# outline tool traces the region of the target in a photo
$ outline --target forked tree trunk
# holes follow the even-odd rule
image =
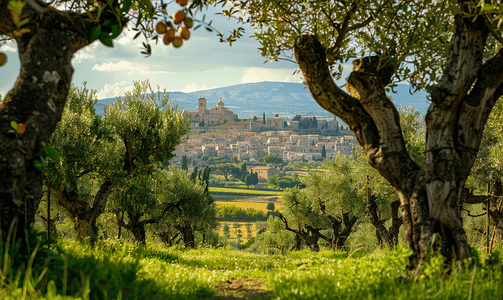
[[[192,225],[189,221],[185,221],[182,225],[175,225],[175,228],[179,230],[182,235],[182,239],[186,248],[195,248],[195,242],[194,229]]]
[[[101,185],[95,196],[92,208],[89,203],[78,198],[77,187],[75,182],[72,187],[65,187],[61,189],[57,187],[53,187],[58,197],[59,204],[70,214],[74,223],[74,227],[79,237],[84,238],[89,237],[93,245],[97,238],[97,227],[96,223],[97,219],[104,211],[108,197],[115,185],[111,180],[106,179]]]
[[[278,216],[285,225],[285,230],[295,233],[298,237],[302,238],[309,247],[311,251],[315,252],[319,252],[320,250],[318,242],[319,238],[323,236],[319,232],[319,230],[307,225],[304,226],[305,230],[299,225],[297,229],[291,228],[288,223],[286,219],[282,214],[278,214]]]
[[[407,152],[402,133],[397,109],[385,93],[384,87],[390,83],[396,67],[389,63],[392,54],[386,52],[380,57],[375,56],[358,59],[353,62],[353,71],[347,81],[346,87],[351,95],[347,94],[335,84],[328,65],[324,48],[314,35],[307,34],[298,37],[294,48],[295,56],[312,96],[321,107],[341,118],[353,131],[369,162],[397,191],[401,204],[405,237],[408,247],[414,251],[410,259],[410,267],[415,267],[429,255],[433,236],[436,231],[442,236],[441,250],[447,260],[455,259],[462,261],[471,256],[466,234],[463,228],[460,207],[460,196],[477,154],[483,131],[490,112],[503,90],[503,50],[484,63],[483,58],[488,31],[483,17],[475,19],[458,15],[455,18],[455,28],[443,77],[431,93],[431,104],[426,117],[427,132],[425,169],[421,169],[411,158]]]
[[[158,222],[154,219],[150,219],[139,221],[143,216],[143,212],[137,212],[133,213],[129,212],[128,213],[129,222],[127,224],[122,220],[124,219],[119,217],[119,211],[116,211],[116,219],[117,225],[126,229],[134,235],[136,241],[144,245],[146,244],[146,235],[145,226],[148,224],[152,224]]]
[[[386,243],[391,251],[398,243],[398,239],[399,229],[402,224],[402,219],[399,215],[400,201],[395,201],[391,203],[391,210],[392,224],[388,230],[384,225],[384,220],[380,219],[377,213],[378,208],[375,200],[375,196],[371,194],[369,187],[367,185],[367,203],[366,212],[369,219],[376,229],[376,234],[379,246],[381,246],[383,242],[383,238]]]

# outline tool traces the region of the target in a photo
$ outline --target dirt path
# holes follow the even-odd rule
[[[240,279],[230,279],[220,284],[216,287],[217,293],[211,300],[226,300],[241,299],[270,300],[270,292],[263,289],[267,288],[266,279],[260,278],[242,278]]]

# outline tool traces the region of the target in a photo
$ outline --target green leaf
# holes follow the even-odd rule
[[[10,125],[17,133],[18,127],[18,123],[16,121],[12,120],[10,123]]]
[[[112,25],[112,34],[110,38],[113,39],[120,35],[122,31],[122,28],[120,26],[116,25]]]
[[[145,8],[145,10],[149,15],[149,17],[153,17],[155,12],[155,10],[153,6],[151,1],[149,0],[141,0],[141,2]]]
[[[110,19],[106,19],[103,24],[104,25],[102,26],[109,27],[113,24],[117,24],[117,20],[114,18]]]
[[[24,25],[30,21],[28,20],[30,19],[26,18],[24,19],[20,21],[19,21],[17,25],[20,27]]]
[[[39,160],[34,160],[34,164],[35,168],[41,172],[45,172],[43,163]]]
[[[124,0],[123,3],[122,12],[128,12],[130,10],[131,4],[131,0]]]
[[[24,1],[15,0],[11,0],[8,5],[7,8],[15,13],[19,16],[21,16],[22,12],[23,9],[26,4]]]
[[[481,10],[482,12],[485,11],[490,11],[495,10],[495,5],[488,4],[484,4],[486,5],[483,5]]]
[[[92,28],[91,27],[89,41],[92,42],[99,38],[101,33],[101,27],[102,26],[98,25]]]
[[[99,38],[102,43],[107,46],[112,47],[113,47],[112,39],[110,35],[110,33],[102,31]]]
[[[49,147],[47,148],[45,148],[44,151],[45,153],[48,157],[49,158],[55,162],[59,162],[60,161],[60,157],[59,153],[55,148]]]
[[[106,46],[113,48],[113,43],[111,38],[109,37],[105,38],[102,36],[100,36],[100,41]]]

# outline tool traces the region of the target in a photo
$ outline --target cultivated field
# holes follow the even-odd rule
[[[227,225],[229,226],[229,239],[234,240],[232,239],[237,239],[238,230],[241,230],[241,240],[244,241],[248,240],[250,238],[255,237],[257,232],[261,227],[265,227],[266,222],[229,222],[221,221],[218,227],[219,235],[224,236],[223,228]],[[258,224],[263,224],[262,226]]]
[[[267,208],[266,208],[269,201],[263,201],[259,199],[255,198],[252,198],[247,200],[229,201],[216,201],[216,206],[229,205],[236,206],[244,209],[251,208],[265,212],[267,212]],[[281,203],[277,201],[273,202],[275,206],[276,211],[277,210],[281,207]]]

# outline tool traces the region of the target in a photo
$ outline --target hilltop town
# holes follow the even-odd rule
[[[190,132],[183,143],[177,146],[173,163],[180,163],[183,156],[195,161],[197,165],[204,166],[203,156],[218,157],[240,161],[246,160],[252,162],[258,161],[263,157],[269,155],[275,155],[286,161],[300,161],[321,160],[339,155],[350,155],[355,147],[359,147],[353,133],[339,124],[335,118],[329,121],[312,117],[297,115],[289,121],[277,116],[265,118],[265,114],[261,117],[255,117],[251,119],[239,119],[238,115],[226,108],[221,97],[215,108],[207,109],[205,98],[198,98],[197,111],[185,111],[186,115],[191,117],[191,125]]]

